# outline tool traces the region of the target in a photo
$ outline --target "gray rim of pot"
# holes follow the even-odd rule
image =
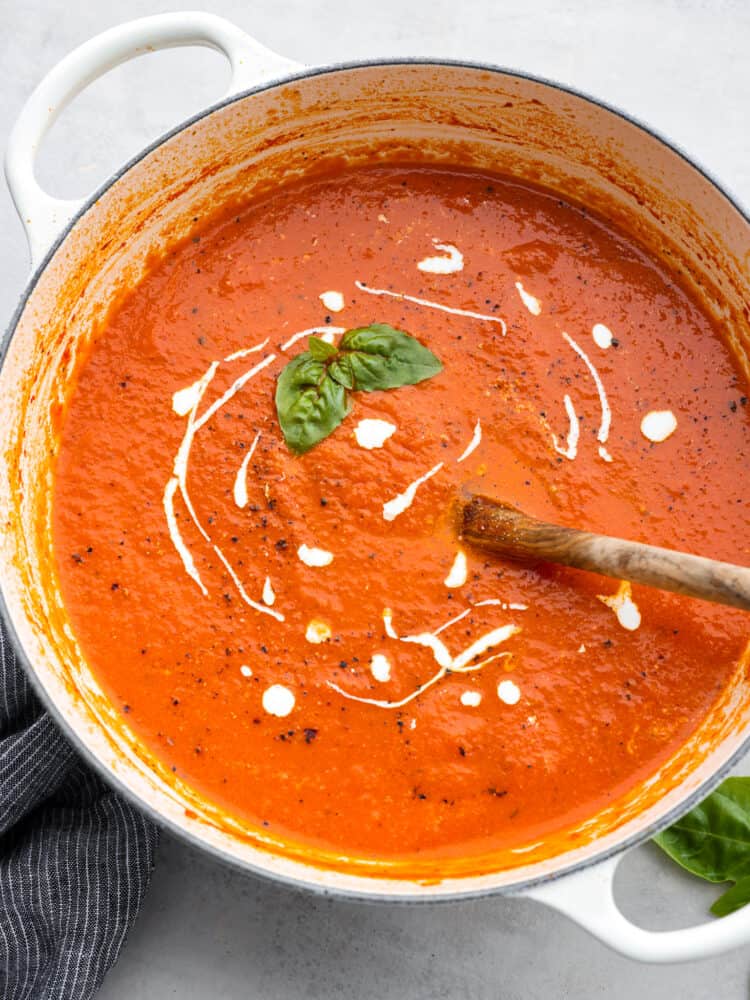
[[[503,886],[454,892],[436,897],[409,891],[406,879],[404,893],[388,894],[328,887],[306,879],[277,874],[259,865],[237,858],[225,850],[206,843],[197,835],[181,827],[144,802],[98,759],[69,725],[45,690],[22,646],[10,616],[4,594],[0,586],[0,613],[17,657],[41,702],[78,753],[104,781],[160,827],[166,829],[178,839],[234,869],[293,888],[335,898],[392,904],[425,903],[433,904],[475,899],[493,895],[513,895],[537,885],[551,882],[601,863],[647,841],[696,805],[715,787],[750,748],[750,732],[729,759],[665,816],[615,845],[592,856],[550,873]],[[664,145],[707,180],[750,226],[750,211],[708,170],[691,158],[685,151],[654,128],[607,102],[555,81],[507,67],[474,61],[436,58],[398,58],[394,57],[343,62],[311,67],[272,79],[228,97],[191,116],[150,143],[129,160],[90,195],[54,241],[29,279],[0,344],[0,372],[4,367],[10,343],[21,315],[45,268],[78,221],[109,188],[155,149],[193,124],[236,102],[293,81],[357,69],[416,65],[455,67],[501,74],[540,84],[581,99],[631,124]],[[361,876],[364,885],[369,876]]]

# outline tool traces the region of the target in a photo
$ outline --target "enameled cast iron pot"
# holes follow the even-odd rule
[[[701,958],[750,940],[750,907],[705,925],[656,934],[634,926],[617,910],[612,893],[613,874],[623,851],[651,836],[705,796],[747,748],[750,735],[749,654],[711,716],[685,747],[623,802],[582,825],[551,855],[507,870],[421,883],[379,876],[377,871],[321,869],[301,856],[270,850],[237,825],[217,823],[140,748],[87,669],[76,647],[52,573],[49,460],[65,394],[94,321],[117,293],[140,278],[148,252],[187,232],[193,218],[239,193],[257,194],[332,158],[363,162],[381,157],[384,144],[402,160],[449,161],[505,173],[555,189],[622,224],[655,255],[668,258],[707,309],[733,331],[731,345],[746,373],[750,367],[750,220],[726,193],[677,149],[621,113],[558,85],[492,66],[428,60],[381,60],[308,69],[274,54],[224,20],[201,13],[173,13],[139,20],[105,32],[77,49],[51,71],[27,102],[10,138],[6,164],[8,182],[31,245],[33,272],[4,342],[0,387],[0,510],[4,528],[0,542],[0,577],[5,619],[27,670],[45,704],[77,747],[105,778],[161,824],[200,848],[242,869],[320,891],[372,900],[436,901],[497,893],[522,893],[561,910],[621,953],[650,962]],[[115,65],[150,50],[177,45],[208,45],[225,53],[232,66],[232,84],[225,99],[150,146],[85,202],[57,200],[41,190],[34,178],[35,152],[56,115],[84,86]]]

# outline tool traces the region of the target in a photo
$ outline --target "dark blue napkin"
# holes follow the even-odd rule
[[[117,958],[128,931],[136,917],[150,879],[157,836],[156,828],[85,766],[41,706],[16,660],[6,634],[0,625],[0,999],[5,1000],[85,1000],[93,995]]]

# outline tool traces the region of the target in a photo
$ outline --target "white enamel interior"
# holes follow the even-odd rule
[[[453,65],[379,64],[311,74],[235,100],[182,129],[127,170],[77,220],[40,273],[18,317],[0,378],[0,505],[6,528],[0,541],[0,581],[10,620],[41,692],[72,735],[113,779],[170,827],[239,866],[329,890],[378,897],[433,898],[505,889],[545,878],[633,842],[713,781],[750,735],[746,664],[738,669],[736,681],[692,743],[624,803],[581,826],[562,853],[537,862],[478,875],[419,882],[383,877],[374,865],[369,874],[318,867],[264,848],[238,824],[217,824],[212,809],[198,810],[186,790],[172,785],[134,741],[96,683],[67,632],[64,608],[52,581],[49,521],[51,489],[49,461],[67,392],[83,346],[110,303],[142,274],[146,257],[189,230],[192,218],[230,200],[267,192],[286,180],[339,164],[388,158],[473,165],[543,184],[620,222],[656,254],[668,255],[705,304],[719,318],[746,372],[750,370],[747,302],[750,228],[742,215],[712,183],[667,146],[628,121],[576,95],[508,73]]]

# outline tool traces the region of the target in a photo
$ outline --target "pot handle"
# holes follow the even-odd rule
[[[24,105],[10,135],[5,160],[6,177],[12,197],[26,232],[34,268],[39,263],[53,241],[85,203],[85,199],[76,200],[53,198],[41,188],[35,178],[34,161],[43,138],[62,110],[89,84],[112,68],[139,55],[167,47],[201,45],[220,50],[230,62],[232,74],[226,97],[264,81],[281,77],[300,69],[301,65],[276,54],[223,18],[203,12],[175,12],[146,17],[119,25],[96,36],[69,53],[44,77]]]
[[[634,924],[622,914],[615,901],[613,890],[614,876],[622,854],[590,867],[525,890],[523,895],[556,909],[614,950],[625,956],[642,962],[659,963],[683,962],[711,957],[750,942],[750,905],[731,914],[705,923],[671,931],[651,931]]]

